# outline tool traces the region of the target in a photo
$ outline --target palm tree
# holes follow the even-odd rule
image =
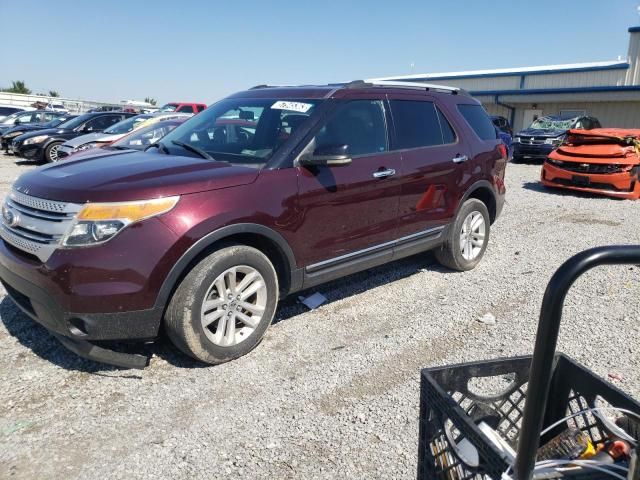
[[[155,106],[157,103],[157,102],[154,98],[148,97],[147,96],[144,100],[145,102]]]
[[[58,92],[54,90],[50,90],[48,93],[49,96],[52,97],[60,97],[59,92]]]
[[[25,82],[23,81],[12,81],[12,86],[9,88],[2,90],[9,93],[27,94],[31,94],[31,90],[27,88]]]

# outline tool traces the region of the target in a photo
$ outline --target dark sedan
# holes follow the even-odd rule
[[[26,133],[14,138],[9,146],[9,150],[19,157],[29,160],[41,162],[58,162],[58,149],[61,144],[80,135],[99,132],[135,114],[124,112],[97,112],[84,114],[61,124],[57,128],[53,128]]]
[[[571,129],[581,129],[588,130],[601,127],[600,123],[596,118],[585,116],[577,116],[549,115],[535,120],[530,127],[517,133],[513,138],[513,161],[519,161],[524,159],[543,160],[564,141],[567,132]]]
[[[0,137],[0,142],[1,148],[5,150],[8,154],[8,145],[13,139],[23,134],[30,132],[57,127],[63,123],[76,117],[77,115],[65,114],[43,124],[20,124],[5,131]]]

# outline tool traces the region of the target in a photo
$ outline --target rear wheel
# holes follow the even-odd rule
[[[275,270],[268,258],[260,251],[251,247],[239,245],[220,249],[202,260],[188,273],[172,297],[165,316],[166,329],[172,342],[185,353],[200,361],[211,364],[220,364],[249,353],[262,339],[274,316],[278,298],[278,282]]]
[[[45,148],[44,157],[45,161],[49,163],[56,162],[59,160],[58,151],[59,147],[61,146],[62,142],[54,142],[49,145]]]
[[[469,199],[463,203],[454,222],[450,227],[446,240],[435,252],[436,258],[442,265],[457,271],[465,271],[473,269],[481,260],[485,252],[488,243],[490,231],[490,219],[487,207],[483,202],[477,199]]]

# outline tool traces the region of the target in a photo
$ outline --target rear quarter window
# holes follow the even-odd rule
[[[482,106],[478,105],[462,104],[458,104],[458,109],[469,125],[481,140],[493,140],[498,138],[498,135],[495,126]]]

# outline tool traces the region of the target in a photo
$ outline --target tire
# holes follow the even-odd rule
[[[521,163],[522,161],[522,157],[514,155],[513,155],[511,159],[511,162],[515,164],[516,163]]]
[[[186,354],[202,362],[214,365],[226,362],[247,354],[258,345],[273,319],[278,301],[279,289],[276,271],[267,257],[257,249],[242,245],[235,245],[221,248],[200,261],[184,278],[173,295],[165,314],[165,327],[171,341]],[[232,271],[237,287],[233,299],[229,299]],[[255,287],[257,291],[243,300],[238,300],[238,293],[247,294]],[[245,279],[254,279],[242,288]],[[223,298],[219,293],[222,289],[226,293]]]
[[[448,231],[446,240],[434,253],[439,263],[448,268],[458,271],[467,271],[473,269],[481,260],[488,244],[490,233],[490,219],[488,209],[482,201],[473,198],[465,201],[459,210],[455,220]],[[481,229],[479,222],[477,228],[469,229],[470,223],[473,228],[481,215],[483,224]],[[464,245],[470,245],[470,250],[463,250],[463,235],[466,236]],[[475,244],[479,239],[483,240],[481,246]]]
[[[52,142],[52,143],[48,145],[45,149],[44,154],[44,160],[48,163],[53,163],[58,161],[57,152],[57,148],[64,142]],[[56,155],[53,157],[52,159],[52,155]]]

